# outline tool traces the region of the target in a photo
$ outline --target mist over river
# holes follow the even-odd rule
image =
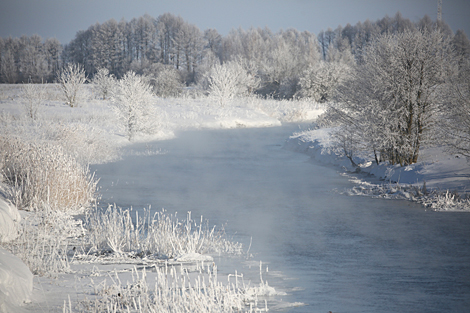
[[[303,302],[306,306],[290,307],[286,312],[470,312],[470,214],[457,212],[431,212],[420,205],[408,201],[375,199],[367,197],[349,196],[339,192],[354,185],[338,173],[339,169],[320,165],[305,155],[284,149],[284,141],[300,127],[296,125],[285,125],[281,127],[219,130],[195,130],[178,132],[175,139],[128,146],[121,161],[91,167],[100,179],[101,204],[112,203],[124,208],[131,207],[138,209],[150,206],[155,210],[165,209],[170,213],[178,212],[179,218],[184,219],[188,210],[196,220],[202,215],[212,225],[225,225],[227,236],[243,243],[246,250],[250,244],[251,261],[263,261],[270,269],[263,277],[276,289],[288,293],[278,297],[287,302]],[[222,256],[220,270],[237,270],[257,273],[254,265],[243,258],[226,260]]]

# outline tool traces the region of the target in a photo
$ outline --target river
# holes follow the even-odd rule
[[[280,297],[287,302],[303,302],[305,306],[287,308],[286,312],[470,312],[470,213],[440,213],[427,210],[420,205],[406,201],[342,195],[341,190],[353,187],[352,183],[338,173],[338,169],[317,164],[307,156],[284,149],[282,144],[299,126],[293,125],[272,128],[186,131],[178,133],[175,139],[144,144],[135,144],[127,148],[128,156],[120,161],[91,167],[100,179],[102,203],[114,203],[122,207],[144,208],[150,205],[156,210],[163,208],[184,218],[188,210],[195,217],[202,216],[215,225],[225,224],[227,234],[248,247],[252,239],[251,260],[262,260],[270,270],[264,274],[270,285],[288,294]],[[253,262],[238,260],[239,272],[250,270]],[[161,151],[147,156],[148,151]]]

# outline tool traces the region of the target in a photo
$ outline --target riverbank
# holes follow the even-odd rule
[[[422,149],[418,163],[407,166],[391,165],[385,162],[377,165],[374,160],[373,156],[362,153],[353,156],[354,165],[335,144],[331,134],[334,130],[330,128],[303,131],[293,135],[286,141],[286,148],[309,155],[319,163],[339,167],[344,171],[341,173],[357,185],[353,188],[342,192],[352,195],[369,196],[387,199],[405,199],[423,204],[427,208],[436,211],[470,211],[470,169],[469,162],[465,156],[451,154],[445,151],[445,147],[435,147]]]

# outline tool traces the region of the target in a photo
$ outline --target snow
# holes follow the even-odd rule
[[[470,206],[459,200],[455,193],[462,195],[469,193],[470,167],[465,157],[446,154],[442,147],[423,150],[420,163],[404,167],[383,164],[375,165],[369,155],[359,155],[354,159],[360,171],[371,176],[359,175],[358,170],[335,146],[331,136],[332,128],[306,130],[288,138],[284,147],[312,156],[317,162],[342,168],[346,176],[356,183],[356,187],[346,192],[352,195],[369,195],[387,198],[404,198],[420,202],[436,210],[470,210]],[[323,106],[303,101],[288,101],[262,100],[254,98],[234,100],[222,107],[211,102],[207,99],[157,99],[156,108],[159,115],[154,121],[158,126],[159,131],[151,134],[140,133],[136,135],[132,143],[168,139],[174,137],[177,131],[191,129],[257,127],[273,127],[285,122],[303,122],[315,120],[324,110]],[[88,263],[71,264],[70,271],[59,276],[58,281],[48,277],[37,277],[38,290],[32,295],[33,275],[19,259],[0,248],[0,311],[7,311],[32,299],[35,304],[27,308],[32,311],[68,311],[61,306],[70,294],[74,302],[88,296],[87,288],[102,286],[105,277],[114,271],[124,275],[122,279],[131,277],[128,264],[141,266],[149,265],[148,260],[134,261],[127,264],[102,262],[98,258]],[[38,128],[48,136],[59,126],[76,125],[87,131],[83,140],[72,127],[70,132],[78,136],[69,138],[66,144],[84,162],[109,162],[117,159],[120,147],[131,144],[126,138],[124,129],[120,126],[108,100],[98,100],[90,96],[76,108],[70,108],[64,105],[49,85],[49,99],[39,109],[38,115],[42,122],[30,129],[27,122],[12,126],[14,133],[35,138]],[[15,207],[0,198],[0,236],[3,241],[14,240],[20,216]],[[18,85],[1,85],[0,90],[0,114],[22,115]],[[193,253],[178,256],[173,261],[184,263],[214,263],[211,256]],[[249,289],[250,296],[267,295],[283,295],[263,281],[259,286]],[[277,308],[282,309],[305,305],[302,303],[280,303]],[[148,155],[166,153],[149,146]],[[423,188],[424,181],[427,189]]]
[[[279,126],[284,122],[302,122],[315,119],[323,110],[318,104],[307,101],[287,101],[263,100],[255,97],[241,100],[236,99],[228,101],[222,106],[209,98],[155,98],[154,106],[157,113],[148,128],[154,131],[137,133],[131,143],[126,137],[126,132],[119,120],[110,100],[98,100],[89,85],[86,86],[83,96],[77,107],[71,108],[64,104],[57,85],[45,85],[45,97],[37,108],[37,119],[33,120],[26,118],[21,86],[15,85],[0,85],[0,127],[3,133],[35,141],[59,142],[65,150],[83,164],[111,162],[118,159],[123,152],[134,153],[128,149],[120,151],[121,147],[134,143],[145,143],[157,140],[164,140],[174,137],[178,131],[192,129],[211,129]],[[17,310],[23,302],[31,300],[32,304],[22,308],[26,311],[73,311],[75,304],[85,299],[97,297],[91,290],[106,290],[106,279],[128,281],[135,279],[131,272],[132,266],[147,267],[181,267],[181,271],[194,270],[201,271],[204,263],[212,270],[216,266],[212,256],[195,253],[182,254],[172,259],[164,260],[119,258],[113,255],[90,255],[86,258],[71,260],[64,273],[34,277],[35,290],[32,294],[33,275],[19,259],[2,249],[2,258],[0,288],[2,295],[0,301],[3,310]],[[17,209],[2,199],[0,203],[0,228],[3,241],[13,240],[17,233],[20,216]],[[262,294],[266,296],[282,294],[264,282],[257,287],[247,287],[246,294],[253,298]],[[166,153],[157,147],[147,146],[148,155]],[[28,227],[34,227],[35,223],[28,222]],[[68,238],[75,242],[78,236]],[[148,279],[155,275],[148,273]]]
[[[204,255],[197,253],[188,253],[176,257],[175,260],[175,261],[180,262],[212,262],[213,260],[213,258],[209,255]]]
[[[8,202],[0,196],[0,242],[5,242],[10,241],[16,238],[18,230],[17,229],[18,222],[22,219],[16,207]]]
[[[436,211],[470,211],[470,171],[469,160],[463,156],[450,154],[445,151],[445,147],[435,147],[422,149],[418,163],[406,166],[392,165],[386,163],[376,164],[371,156],[360,152],[352,158],[358,167],[353,166],[349,159],[345,157],[340,149],[335,148],[331,135],[335,128],[321,128],[308,130],[295,134],[288,139],[285,146],[289,149],[308,154],[318,162],[329,165],[337,166],[343,169],[345,173],[356,185],[353,189],[346,191],[350,195],[363,195],[393,199],[406,199],[418,202]],[[352,175],[352,173],[359,173],[368,175]]]
[[[25,264],[17,257],[11,254],[2,248],[0,246],[0,312],[13,312],[16,307],[26,302],[29,302],[33,291],[33,275]]]

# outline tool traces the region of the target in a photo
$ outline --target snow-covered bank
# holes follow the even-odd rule
[[[18,222],[22,219],[16,207],[10,203],[8,203],[0,195],[0,242],[5,242],[10,241],[16,238],[18,234]]]
[[[164,232],[156,230],[153,237],[146,236],[146,247],[142,239],[148,234],[144,228],[145,221],[137,226],[132,223],[130,217],[117,214],[102,216],[93,232],[82,227],[81,221],[75,221],[70,212],[57,215],[53,212],[22,212],[23,222],[19,227],[16,207],[0,203],[0,228],[3,240],[12,239],[19,234],[20,238],[5,247],[21,257],[35,275],[32,303],[21,309],[28,311],[68,312],[87,311],[86,304],[90,310],[100,311],[105,303],[111,305],[124,305],[110,288],[122,288],[121,292],[134,292],[125,285],[106,285],[105,278],[118,279],[115,268],[119,271],[119,279],[131,281],[133,267],[145,268],[162,267],[166,263],[182,272],[177,279],[184,279],[190,267],[199,262],[214,263],[204,248],[200,254],[184,247],[183,243],[194,242],[200,235],[205,244],[211,244],[208,235],[191,224],[184,224],[185,228],[178,231],[187,238],[172,240],[157,237]],[[172,99],[155,98],[154,106],[157,112],[148,128],[152,131],[137,133],[132,142],[126,138],[124,128],[117,118],[111,101],[96,99],[90,88],[86,86],[85,94],[78,106],[73,108],[66,106],[61,99],[56,85],[44,85],[46,95],[42,103],[37,105],[37,113],[33,119],[25,115],[21,87],[17,85],[0,85],[0,131],[5,138],[14,138],[21,142],[40,143],[59,147],[81,164],[106,163],[119,159],[122,155],[121,148],[134,143],[156,141],[172,138],[178,130],[259,127],[273,127],[285,122],[312,120],[322,111],[317,104],[307,101],[282,101],[254,98],[234,100],[220,106],[207,98],[191,99],[178,98]],[[215,284],[211,287],[214,292],[230,290],[225,296],[243,300],[241,308],[246,308],[250,303],[256,307],[256,296],[274,294],[273,288],[262,282],[259,286],[246,286],[245,290],[230,289],[230,284],[224,283],[222,288]],[[149,255],[149,251],[156,251],[154,242],[159,241],[171,246],[175,252],[163,252],[158,255]],[[93,235],[95,251],[86,246],[84,237]],[[10,280],[0,278],[0,291],[10,288]],[[236,244],[224,239],[221,243],[226,250]],[[26,291],[32,283],[32,279],[28,282],[17,280]],[[170,228],[174,234],[182,221],[175,221]],[[10,263],[1,264],[0,268],[10,272]],[[149,148],[149,154],[163,153],[157,148]],[[150,286],[155,274],[148,274],[148,281]],[[19,302],[9,302],[8,306],[18,306]],[[197,288],[187,288],[188,292],[198,291]],[[224,234],[215,232],[209,236],[220,235]],[[202,243],[198,243],[197,248],[205,247]],[[177,251],[173,248],[184,249],[189,251]],[[95,302],[104,297],[102,304]],[[1,297],[0,304],[7,303]],[[47,260],[47,267],[41,264]],[[244,293],[251,295],[249,300]],[[155,216],[149,218],[156,222]],[[21,303],[28,298],[22,297]],[[96,301],[91,305],[88,301]]]
[[[378,165],[373,161],[373,157],[362,154],[354,155],[353,160],[359,167],[353,166],[351,162],[335,144],[331,135],[334,129],[328,128],[322,128],[305,131],[295,134],[288,139],[285,145],[288,149],[308,154],[318,162],[340,167],[345,170],[347,176],[357,185],[353,188],[345,192],[352,195],[363,195],[393,199],[406,199],[418,202],[436,211],[470,211],[470,169],[469,162],[465,157],[446,153],[443,147],[438,147],[423,149],[418,163],[407,166],[393,165],[382,163]],[[369,175],[355,175],[351,173],[360,173]]]
[[[17,257],[0,247],[0,313],[15,312],[16,308],[26,302],[30,301],[33,289],[33,275],[25,264]]]
[[[14,312],[18,306],[30,301],[33,289],[33,275],[27,266],[16,256],[7,251],[0,246],[0,313]],[[21,217],[16,207],[4,199],[0,195],[0,243],[4,243],[15,239],[18,235],[18,228]]]

